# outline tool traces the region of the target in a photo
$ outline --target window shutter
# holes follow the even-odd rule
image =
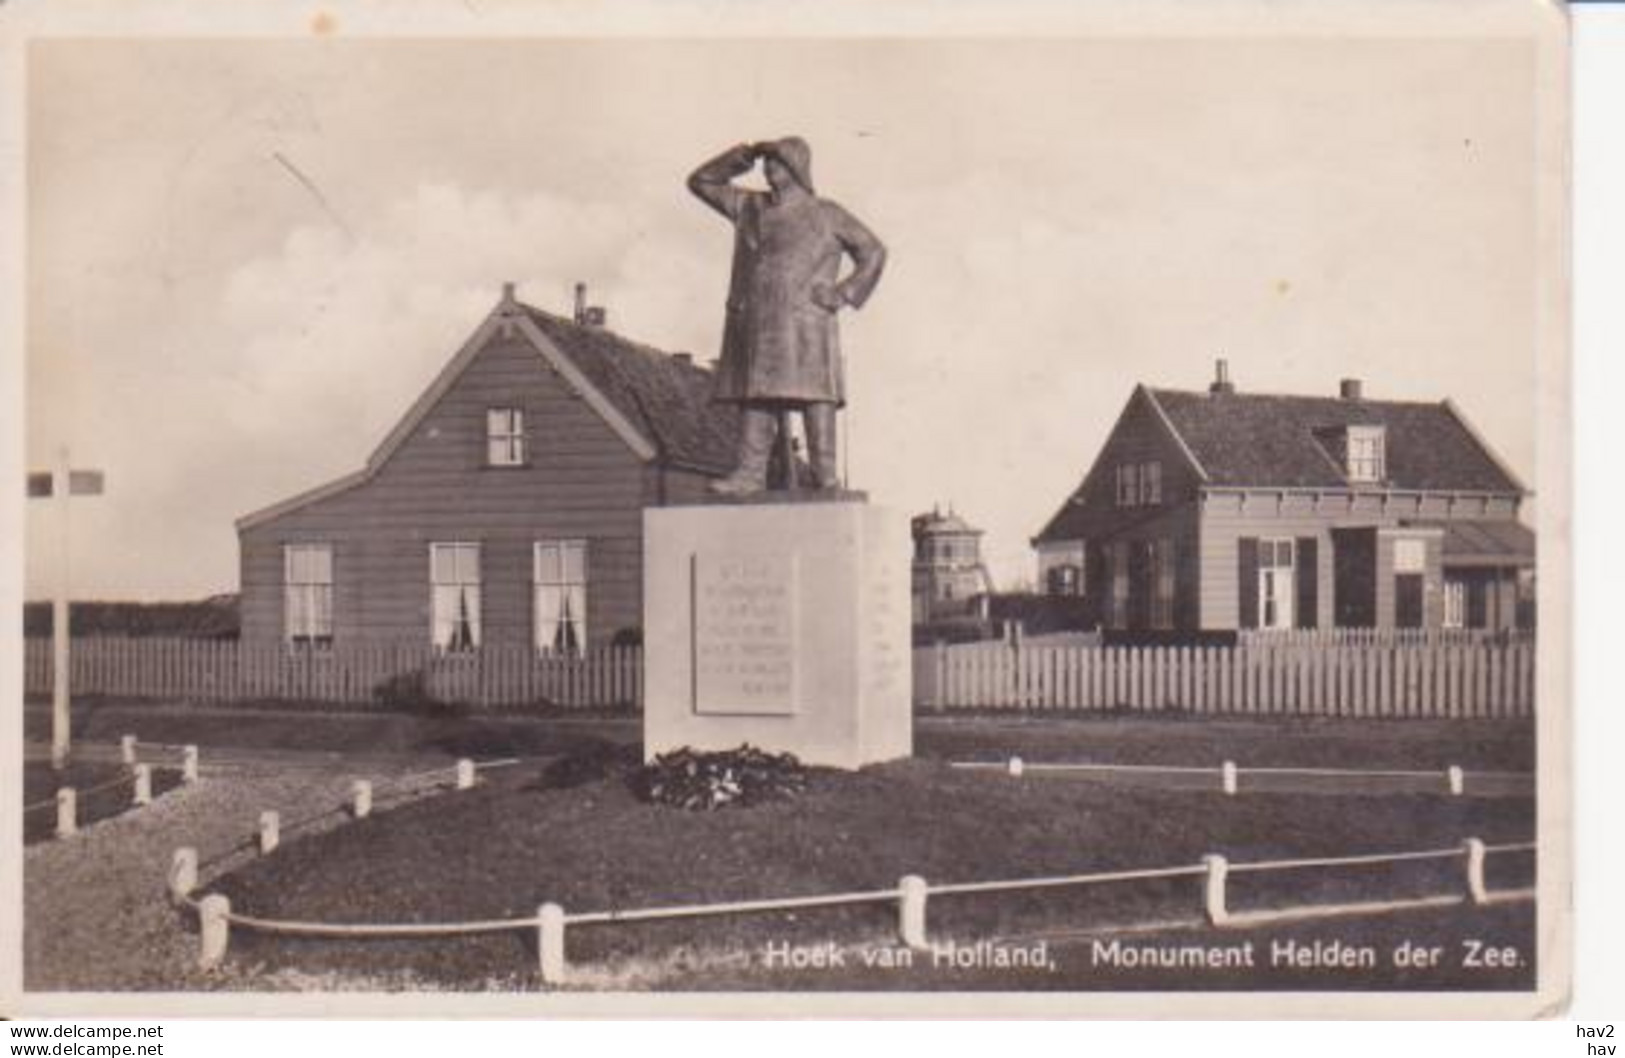
[[[1243,537],[1238,540],[1238,586],[1240,627],[1246,629],[1256,629],[1259,625],[1258,601],[1259,581],[1259,542],[1257,538]]]
[[[1298,628],[1315,628],[1318,624],[1318,553],[1317,540],[1311,536],[1297,539],[1296,550],[1296,623]]]

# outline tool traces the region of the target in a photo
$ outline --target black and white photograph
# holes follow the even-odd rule
[[[21,964],[5,1012],[830,1014],[1164,1016],[1539,1017],[1568,994],[1571,944],[1566,10],[1539,2],[1034,5],[801,9],[509,7],[470,0],[394,26],[359,5],[54,23],[15,48],[18,87],[15,386],[19,568],[8,603],[7,843],[3,939]]]

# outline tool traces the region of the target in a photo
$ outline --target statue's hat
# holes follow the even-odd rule
[[[799,183],[810,192],[815,191],[811,176],[811,150],[809,145],[803,138],[791,136],[775,140],[771,146],[772,154],[788,168]]]

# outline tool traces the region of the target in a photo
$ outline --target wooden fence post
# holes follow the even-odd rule
[[[198,747],[194,745],[183,746],[182,781],[189,784],[198,781],[199,773],[199,760]]]
[[[928,886],[923,877],[911,874],[899,879],[899,933],[904,944],[909,948],[919,950],[928,947],[926,924]]]
[[[126,734],[121,737],[120,744],[121,761],[124,765],[131,766],[136,765],[136,736],[132,734]]]
[[[1210,854],[1203,857],[1203,862],[1207,869],[1205,880],[1205,913],[1210,924],[1214,926],[1224,926],[1230,918],[1226,900],[1226,890],[1228,870],[1228,863],[1224,855]]]
[[[57,813],[56,836],[60,838],[71,836],[77,832],[77,799],[76,790],[71,787],[59,788],[56,795]]]
[[[372,784],[366,780],[356,780],[352,785],[352,814],[355,819],[364,819],[370,815],[372,808]]]
[[[198,856],[195,848],[183,847],[174,851],[169,877],[169,889],[173,900],[177,902],[185,901],[196,888],[198,875]]]
[[[1012,756],[1009,760],[1007,768],[1009,776],[1018,778],[1022,776],[1024,772],[1024,763],[1021,757],[1017,756]]]
[[[1461,796],[1464,791],[1464,773],[1462,767],[1452,764],[1447,770],[1447,780],[1450,794],[1454,796]]]
[[[150,805],[152,799],[151,766],[147,764],[137,764],[134,768],[134,804],[140,806]]]
[[[275,811],[266,810],[262,812],[259,819],[259,831],[258,838],[260,855],[271,853],[279,845],[279,814]]]
[[[1237,767],[1233,761],[1227,760],[1222,763],[1222,790],[1227,795],[1235,795],[1237,791]]]
[[[565,935],[566,921],[563,909],[559,904],[549,902],[540,906],[538,913],[538,950],[540,979],[543,983],[556,985],[564,983],[566,975]]]
[[[1463,843],[1467,866],[1467,883],[1469,895],[1473,905],[1483,905],[1489,900],[1484,877],[1484,872],[1486,849],[1483,841],[1476,838],[1469,838]]]
[[[456,789],[461,790],[472,788],[475,780],[475,769],[473,761],[465,758],[457,761],[456,768]]]
[[[198,964],[201,969],[208,970],[217,967],[225,957],[229,942],[229,925],[230,903],[226,895],[212,894],[203,898],[199,906],[200,952]]]

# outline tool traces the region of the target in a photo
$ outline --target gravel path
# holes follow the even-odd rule
[[[292,823],[318,816],[299,836],[342,825],[349,816],[334,809],[344,805],[354,778],[385,779],[436,767],[441,761],[358,767],[348,771],[250,763],[210,767],[206,757],[201,781],[160,796],[150,806],[85,827],[74,837],[37,844],[25,849],[24,986],[28,991],[181,990],[263,987],[246,979],[251,969],[233,969],[207,974],[196,970],[197,943],[195,915],[177,910],[168,902],[165,880],[175,848],[196,847],[201,862],[200,885],[250,858],[261,810],[279,811],[285,841]]]

